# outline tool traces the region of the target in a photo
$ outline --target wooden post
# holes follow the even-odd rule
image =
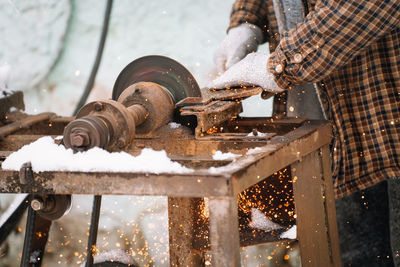
[[[192,267],[204,266],[203,252],[193,250],[193,246],[194,230],[193,231],[195,215],[198,210],[195,206],[196,200],[197,199],[181,197],[168,197],[168,211],[169,233],[170,266],[194,266]]]
[[[209,197],[209,210],[210,232],[210,237],[212,262],[212,266],[221,267],[236,267],[241,265],[240,258],[239,230],[238,225],[238,215],[237,196],[230,196],[228,197]]]
[[[338,237],[335,206],[334,202],[332,178],[330,173],[329,150],[326,145],[321,151],[315,151],[303,157],[301,162],[292,164],[293,186],[296,212],[297,238],[299,241],[302,266],[313,266],[317,267],[324,266],[341,266]]]

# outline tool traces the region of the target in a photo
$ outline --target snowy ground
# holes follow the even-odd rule
[[[62,115],[71,115],[77,101],[81,94],[91,70],[98,43],[106,1],[87,0],[83,1],[72,0],[52,1],[41,0],[34,3],[22,0],[12,0],[0,2],[0,34],[4,37],[0,45],[0,65],[6,62],[11,66],[11,79],[8,88],[24,90],[27,111],[33,113],[52,111]],[[233,0],[204,0],[200,1],[186,0],[119,0],[114,2],[109,33],[101,65],[97,77],[92,99],[102,99],[110,97],[113,84],[119,72],[130,62],[136,58],[151,54],[165,55],[175,59],[187,67],[193,74],[201,86],[205,86],[215,75],[211,54],[224,37],[230,10]],[[165,197],[137,197],[105,196],[103,201],[98,240],[99,251],[118,249],[127,250],[143,266],[168,266],[168,229]],[[82,254],[86,245],[86,233],[89,226],[92,196],[74,196],[72,209],[69,215],[54,223],[48,248],[48,253],[45,259],[51,266],[56,263],[60,266],[78,266],[83,258]],[[276,246],[249,247],[243,254],[244,266],[270,266],[274,259],[279,260]],[[271,101],[262,101],[258,95],[244,104],[245,114],[251,116],[265,116],[271,114]],[[1,266],[18,266],[16,262],[22,243],[22,234],[16,231],[12,242],[17,246],[11,250],[10,262],[0,258]],[[6,196],[1,196],[2,211],[7,207]],[[25,226],[21,225],[21,232]]]

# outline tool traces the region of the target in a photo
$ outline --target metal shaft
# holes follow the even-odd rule
[[[143,106],[139,104],[135,104],[135,105],[130,106],[127,108],[130,113],[134,119],[136,127],[143,123],[146,119],[148,115],[148,111]]]

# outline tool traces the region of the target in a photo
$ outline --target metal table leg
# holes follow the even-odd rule
[[[210,225],[210,237],[212,261],[212,265],[220,267],[235,266],[241,266],[240,257],[239,228],[238,227],[238,215],[237,196],[229,196],[227,197],[209,197]]]

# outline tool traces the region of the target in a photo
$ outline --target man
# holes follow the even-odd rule
[[[392,254],[390,241],[395,246],[396,225],[389,225],[389,213],[395,209],[388,204],[393,204],[391,186],[400,175],[400,0],[324,0],[305,2],[304,10],[311,9],[304,21],[291,30],[279,36],[277,32],[279,21],[275,16],[273,0],[237,0],[232,9],[230,26],[227,37],[217,50],[214,58],[217,65],[221,71],[227,70],[224,74],[213,82],[210,86],[220,88],[244,85],[258,85],[269,91],[276,92],[292,89],[297,84],[316,83],[326,116],[333,124],[333,141],[332,146],[334,189],[336,194],[339,231],[343,264],[347,266],[393,266],[398,259],[396,251]],[[257,45],[266,41],[270,42],[271,54],[249,53],[256,49]],[[275,107],[282,106],[279,101],[275,101]]]

